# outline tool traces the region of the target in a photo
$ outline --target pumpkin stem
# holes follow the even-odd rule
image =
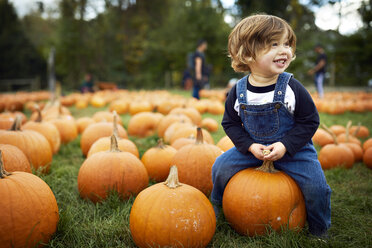
[[[255,169],[256,170],[265,172],[270,173],[275,173],[279,172],[278,170],[274,168],[273,161],[265,160],[261,166]],[[271,151],[269,150],[263,150],[263,155],[267,155],[270,154]]]
[[[116,111],[113,111],[113,135],[115,135],[118,140],[119,137],[118,133],[117,120],[117,115]]]
[[[359,121],[356,129],[353,133],[353,134],[351,135],[356,136],[359,131],[361,127],[361,123]]]
[[[335,144],[338,145],[337,137],[336,137],[335,133],[331,130],[324,124],[322,123],[321,125],[324,130],[325,128],[325,132],[326,131],[333,137],[334,141]]]
[[[22,119],[22,116],[18,114],[17,114],[13,123],[9,130],[12,131],[20,131]]]
[[[42,122],[42,116],[40,108],[38,104],[35,104],[34,107],[38,114],[36,119],[35,122]]]
[[[168,177],[164,183],[166,186],[172,189],[174,189],[180,186],[182,186],[179,181],[178,174],[178,170],[176,165],[174,165],[170,168],[170,172],[168,176]]]
[[[353,121],[349,120],[346,126],[346,131],[345,135],[346,137],[346,141],[348,144],[349,140],[349,134],[350,136],[349,131],[352,124],[352,122]]]
[[[113,134],[111,137],[111,143],[110,152],[120,152],[122,151],[118,149],[118,145],[116,136]]]
[[[161,149],[164,149],[165,147],[164,143],[162,138],[159,138],[158,141],[157,147]]]
[[[197,133],[196,140],[196,144],[203,144],[203,135],[201,127],[197,127]]]
[[[0,149],[0,178],[5,178],[3,177],[11,175],[11,173],[7,172],[4,167],[2,155],[2,151]]]

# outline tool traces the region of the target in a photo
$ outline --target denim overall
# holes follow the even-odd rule
[[[280,159],[274,162],[275,169],[283,171],[293,178],[301,189],[304,196],[307,213],[307,219],[310,233],[319,236],[325,233],[330,226],[331,222],[331,217],[330,198],[331,190],[327,183],[319,162],[317,158],[317,154],[311,140],[292,157],[287,153]],[[283,73],[279,75],[275,88],[273,102],[260,105],[248,105],[247,94],[247,84],[248,76],[243,77],[237,84],[236,88],[239,107],[240,116],[245,129],[255,141],[257,143],[268,145],[276,142],[282,138],[294,125],[294,119],[291,113],[285,107],[284,102],[287,85],[293,74]],[[221,206],[224,190],[230,178],[238,172],[246,168],[260,166],[263,161],[256,159],[252,153],[243,154],[233,147],[217,158],[212,168],[212,173],[213,189],[211,195],[211,200],[214,205]]]

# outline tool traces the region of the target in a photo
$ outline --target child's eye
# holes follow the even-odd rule
[[[285,47],[289,47],[289,42],[285,42],[284,45]]]
[[[277,44],[279,43],[276,42],[272,43],[273,48],[274,47],[279,45]]]

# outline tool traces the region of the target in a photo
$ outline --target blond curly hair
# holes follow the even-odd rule
[[[259,52],[269,48],[272,42],[278,40],[286,33],[288,37],[289,46],[292,48],[293,58],[295,58],[296,42],[296,35],[288,23],[284,20],[275,16],[263,14],[255,14],[244,19],[237,24],[229,35],[228,46],[229,57],[231,58],[231,67],[237,72],[246,72],[250,71],[248,63],[255,60]]]

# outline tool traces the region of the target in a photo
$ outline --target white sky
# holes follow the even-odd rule
[[[335,30],[340,24],[339,32],[344,35],[351,34],[363,25],[357,10],[362,1],[369,1],[367,0],[342,0],[340,4],[338,2],[333,5],[328,4],[320,8],[314,8],[315,15],[316,19],[315,24],[320,28],[324,30]],[[40,1],[44,2],[44,7],[47,13],[51,14],[57,7],[56,0],[10,0],[16,8],[18,15],[23,16],[32,10],[37,8],[37,2]],[[100,12],[103,8],[104,1],[96,0],[94,9],[91,5],[86,14],[88,19],[93,18],[97,12]],[[221,0],[225,8],[231,8],[234,4],[235,0]],[[229,23],[233,21],[232,17],[226,14],[225,21]],[[342,13],[341,24],[338,15],[341,4],[341,13]],[[300,2],[305,2],[308,0],[300,0]]]

